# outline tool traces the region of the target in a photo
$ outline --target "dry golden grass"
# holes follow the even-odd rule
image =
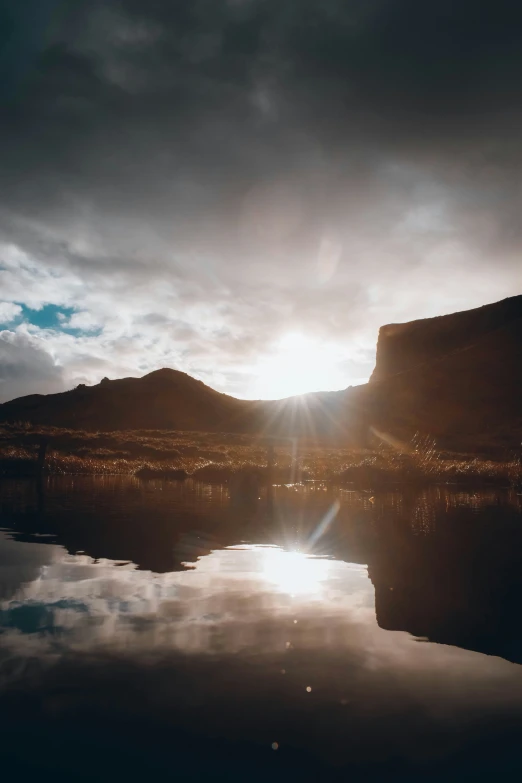
[[[37,444],[43,436],[50,441],[44,472],[55,474],[135,474],[143,471],[150,475],[175,475],[175,471],[183,471],[201,480],[220,481],[239,471],[266,472],[267,460],[266,443],[248,435],[151,431],[135,431],[96,433],[48,428],[33,428],[22,423],[0,427],[0,473],[16,472],[16,464],[35,458]],[[417,436],[401,449],[378,442],[373,450],[347,448],[301,443],[297,454],[293,453],[291,444],[284,441],[275,444],[274,482],[288,483],[305,479],[343,481],[372,486],[379,484],[413,482],[491,483],[510,486],[522,485],[522,470],[520,455],[505,455],[503,459],[494,459],[438,453],[434,441],[428,437]]]

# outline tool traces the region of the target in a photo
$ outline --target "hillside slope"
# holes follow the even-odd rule
[[[146,429],[211,429],[220,423],[242,413],[245,408],[241,401],[215,391],[185,373],[163,368],[140,378],[127,378],[111,381],[107,379],[92,387],[84,386],[63,393],[46,395],[33,395],[16,399],[0,406],[0,421],[24,420],[40,425],[50,425],[88,430]]]
[[[310,394],[278,401],[255,401],[241,400],[218,392],[184,373],[170,369],[161,369],[140,378],[128,378],[111,381],[106,379],[93,387],[81,386],[73,390],[57,394],[26,396],[0,405],[0,421],[27,421],[34,425],[53,426],[90,431],[104,431],[134,429],[151,429],[220,432],[250,432],[293,436],[351,438],[359,425],[359,417],[353,415],[349,399],[351,391]]]

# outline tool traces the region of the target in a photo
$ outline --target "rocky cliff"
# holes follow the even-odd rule
[[[385,326],[380,330],[375,371],[368,386],[367,404],[371,423],[378,428],[406,437],[417,429],[434,436],[440,444],[450,448],[468,448],[493,445],[519,447],[522,433],[522,295],[470,311],[398,325]]]
[[[474,309],[429,319],[424,319],[402,324],[391,324],[381,327],[378,338],[375,369],[369,382],[380,381],[393,375],[428,364],[456,352],[462,351],[479,344],[482,339],[522,318],[522,295]]]

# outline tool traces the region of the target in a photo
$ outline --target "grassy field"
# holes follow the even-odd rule
[[[239,472],[267,473],[267,440],[246,435],[156,431],[86,432],[53,428],[34,428],[24,423],[0,426],[0,475],[22,475],[35,467],[39,443],[44,439],[49,443],[43,472],[53,474],[132,474],[144,477],[181,478],[186,474],[205,481],[224,481]],[[354,483],[370,487],[392,483],[417,482],[422,483],[445,482],[472,484],[487,483],[508,486],[522,486],[522,471],[520,455],[511,453],[495,459],[459,454],[440,454],[431,438],[417,435],[408,444],[392,445],[377,441],[373,449],[357,450],[302,442],[274,441],[274,466],[271,474],[274,483],[285,483],[307,480],[325,480]]]

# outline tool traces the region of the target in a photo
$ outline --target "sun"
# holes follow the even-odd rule
[[[252,390],[252,397],[267,399],[277,399],[317,391],[325,391],[342,389],[349,385],[341,365],[347,359],[344,347],[299,333],[293,332],[285,335],[277,342],[271,355],[262,360],[255,369],[256,378]]]

